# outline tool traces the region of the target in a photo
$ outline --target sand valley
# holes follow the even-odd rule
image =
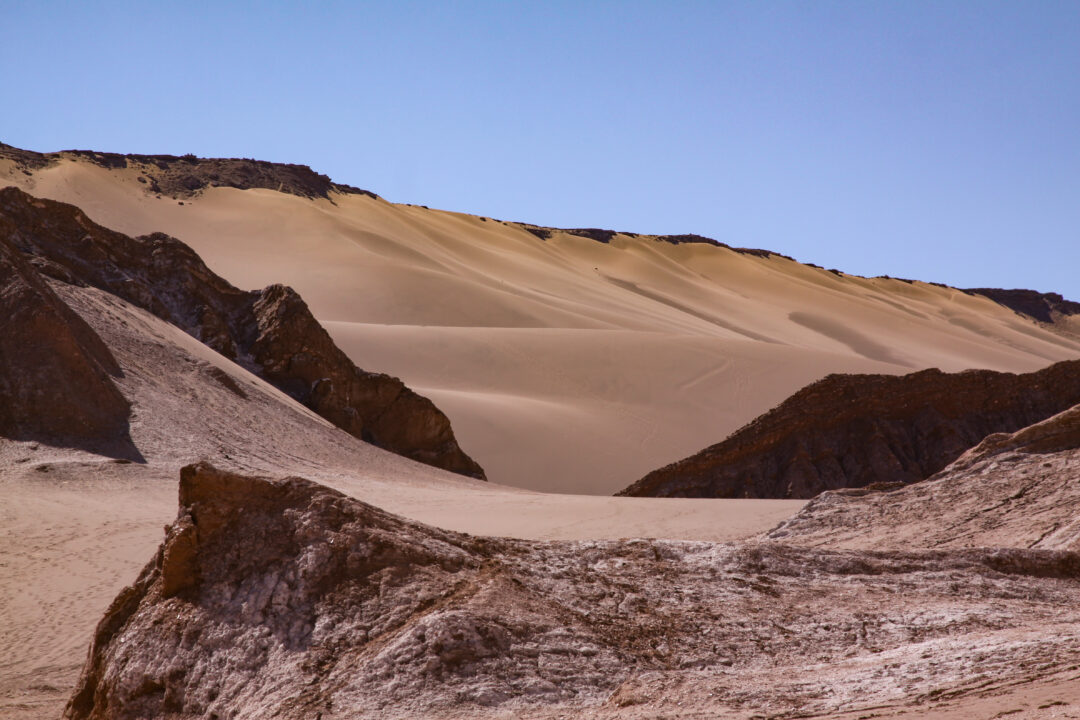
[[[1080,307],[1059,296],[972,291],[909,280],[861,277],[695,236],[549,228],[392,202],[298,167],[248,161],[70,152],[46,155],[0,147],[0,718],[343,718],[1080,717],[1080,404]]]

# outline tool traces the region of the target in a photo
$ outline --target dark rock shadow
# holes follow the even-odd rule
[[[0,213],[0,436],[23,441],[35,441],[54,446],[76,448],[118,459],[146,462],[130,436],[131,405],[113,381],[123,373],[113,354],[94,330],[54,292],[21,252],[3,238],[11,235],[11,218]]]

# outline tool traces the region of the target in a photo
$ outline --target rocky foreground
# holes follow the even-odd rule
[[[934,368],[902,376],[833,374],[806,387],[721,442],[648,474],[618,494],[655,497],[770,498],[813,498],[823,491],[867,486],[876,483],[913,483],[930,477],[990,434],[1011,432],[1044,420],[1080,402],[1080,360],[1061,362],[1034,373],[1018,374],[979,370],[948,374]]]
[[[70,718],[209,717],[703,717],[804,716],[900,705],[926,710],[945,700],[989,695],[1046,678],[1061,678],[1080,664],[1080,555],[1068,550],[1009,547],[911,551],[822,550],[771,541],[729,545],[675,541],[533,542],[474,537],[412,523],[307,480],[243,477],[201,463],[182,470],[179,512],[156,556],[112,604],[96,632],[87,665],[65,715]]]

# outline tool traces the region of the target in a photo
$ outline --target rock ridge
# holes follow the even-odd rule
[[[3,240],[19,250],[41,274],[69,284],[92,286],[113,294],[173,324],[231,360],[242,365],[350,434],[411,459],[472,477],[484,478],[483,469],[458,447],[449,420],[432,402],[409,389],[397,377],[360,370],[336,345],[299,296],[291,289],[277,284],[259,291],[243,292],[209,270],[196,253],[180,241],[158,232],[135,239],[95,224],[74,206],[33,197],[15,188],[0,189],[0,217],[3,221]]]
[[[971,288],[964,291],[985,296],[1002,305],[1040,322],[1053,323],[1056,315],[1071,316],[1080,315],[1080,303],[1067,300],[1059,293],[1044,293],[1033,290],[1023,289]]]
[[[1021,375],[980,370],[951,374],[932,369],[901,376],[835,374],[811,384],[722,441],[678,462],[653,471],[618,494],[635,496],[708,497],[810,498],[825,490],[861,487],[877,483],[912,483],[928,478],[992,433],[1011,432],[1041,421],[1080,402],[1080,360],[1061,362],[1036,372]]]
[[[652,235],[595,228],[556,228],[525,223],[513,223],[542,240],[550,239],[557,232],[587,238],[599,243],[608,244],[617,235],[622,235],[627,237],[653,239],[675,245],[684,244],[705,244],[728,249],[738,253],[765,258],[772,256],[793,260],[790,256],[764,249],[736,247],[711,238],[695,234]]]
[[[827,491],[812,500],[800,512],[766,534],[767,539],[808,546],[873,549],[902,546],[917,548],[950,548],[1009,544],[1020,547],[1075,551],[1080,549],[1080,467],[1080,404],[1045,420],[1012,433],[992,433],[935,476],[917,484]]]
[[[330,193],[357,194],[378,198],[372,192],[332,181],[328,176],[317,173],[305,165],[277,163],[246,158],[200,158],[190,154],[181,156],[160,155],[123,154],[83,150],[71,150],[49,153],[40,153],[16,148],[0,143],[0,157],[14,160],[19,167],[30,170],[41,169],[67,158],[84,160],[109,169],[133,169],[139,171],[138,180],[147,185],[148,191],[173,197],[190,197],[209,187],[230,187],[240,189],[270,189],[312,199],[319,198],[330,199]]]

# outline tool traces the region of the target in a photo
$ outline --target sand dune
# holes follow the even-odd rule
[[[608,244],[557,232],[545,241],[511,223],[391,203],[364,195],[340,195],[314,200],[263,189],[210,188],[184,202],[149,195],[132,170],[109,170],[84,161],[66,160],[28,176],[0,163],[0,181],[20,185],[32,193],[77,204],[96,221],[134,235],[160,229],[191,244],[214,270],[245,289],[281,281],[294,286],[359,367],[394,374],[433,399],[450,417],[463,448],[482,464],[493,481],[546,491],[609,494],[655,468],[714,443],[809,382],[831,372],[905,372],[929,366],[954,371],[975,367],[1024,372],[1080,355],[1080,340],[1044,329],[985,298],[928,284],[838,275],[777,256],[757,257],[703,244],[676,244],[616,234]]]
[[[0,593],[0,717],[54,717],[70,690],[94,625],[118,590],[133,579],[175,512],[176,473],[181,465],[209,454],[226,469],[258,474],[299,474],[402,516],[452,530],[533,540],[604,540],[630,537],[728,541],[759,534],[800,510],[803,502],[618,498],[533,492],[610,493],[652,469],[713,443],[804,385],[831,372],[905,373],[924,366],[1028,371],[1080,355],[1080,338],[1037,325],[984,298],[928,284],[842,276],[776,256],[760,257],[712,246],[616,235],[607,244],[557,231],[544,241],[517,225],[346,194],[313,200],[268,190],[213,188],[181,202],[147,194],[133,172],[67,160],[27,175],[0,159],[0,184],[17,184],[32,193],[78,204],[96,221],[131,234],[163,230],[191,244],[214,270],[246,289],[283,281],[297,288],[342,348],[363,368],[397,374],[448,412],[463,447],[483,464],[494,483],[476,482],[392,455],[356,440],[171,325],[99,291],[56,287],[107,343],[124,371],[117,385],[132,404],[131,437],[148,464],[118,464],[84,452],[0,440],[0,566],[6,578]],[[1020,705],[1076,698],[1074,678],[1053,676],[1044,689],[1028,684],[1012,695]],[[242,399],[214,379],[224,372],[247,391]]]

